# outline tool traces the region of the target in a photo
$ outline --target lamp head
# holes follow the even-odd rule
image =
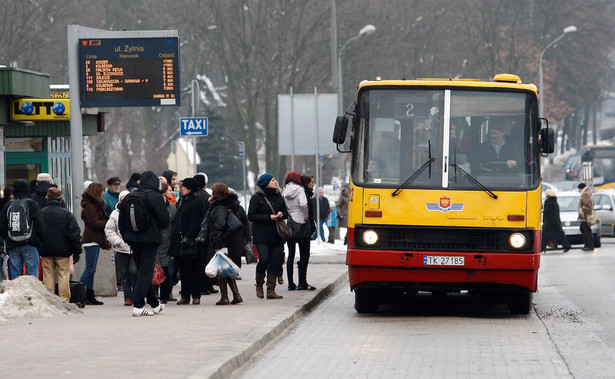
[[[571,25],[564,28],[563,33],[565,34],[572,33],[577,31],[577,27],[573,25]]]
[[[361,29],[359,33],[360,36],[366,36],[374,33],[376,29],[376,28],[374,25],[370,24],[368,24]],[[575,29],[576,31],[576,28]]]

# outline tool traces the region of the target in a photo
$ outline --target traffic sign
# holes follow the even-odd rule
[[[244,142],[240,141],[238,143],[238,154],[239,158],[245,158],[245,147]]]
[[[180,125],[180,136],[208,136],[208,119],[205,117],[183,117],[179,119]]]

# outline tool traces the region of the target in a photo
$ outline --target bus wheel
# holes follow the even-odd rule
[[[355,296],[355,309],[359,314],[368,313],[374,313],[378,310],[379,304],[379,292],[377,289],[369,288],[354,288]]]
[[[532,292],[528,291],[518,293],[510,294],[508,302],[508,308],[512,314],[529,314],[532,304]]]

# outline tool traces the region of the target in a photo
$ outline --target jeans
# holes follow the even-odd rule
[[[86,260],[85,264],[85,268],[80,278],[80,282],[84,283],[86,290],[94,290],[94,275],[96,271],[99,254],[99,245],[93,245],[84,247]]]
[[[324,230],[323,226],[326,225],[327,221],[327,219],[319,219],[319,223],[318,221],[319,227],[319,231],[322,242],[326,242],[325,237]],[[316,240],[318,237],[318,233],[314,232],[314,233],[311,238],[311,240]]]
[[[269,275],[282,276],[283,268],[282,268],[284,260],[284,245],[276,245],[272,246],[264,244],[255,244],[259,255],[259,260],[256,267],[256,272]]]
[[[9,261],[9,265],[11,280],[23,275],[23,266],[25,263],[26,269],[26,274],[34,276],[38,278],[39,270],[39,258],[38,249],[32,245],[21,245],[8,249]]]
[[[143,308],[145,305],[145,301],[154,308],[159,305],[158,299],[152,283],[152,279],[154,275],[154,265],[156,262],[156,250],[158,250],[158,244],[144,243],[135,243],[130,246],[135,263],[139,272],[137,275],[137,281],[135,284],[135,288],[132,294],[132,305],[136,308]]]

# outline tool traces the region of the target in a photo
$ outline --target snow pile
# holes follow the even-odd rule
[[[0,285],[0,323],[9,319],[24,318],[51,317],[74,314],[83,312],[76,305],[70,303],[50,292],[36,277],[25,275],[12,280],[5,280]]]

